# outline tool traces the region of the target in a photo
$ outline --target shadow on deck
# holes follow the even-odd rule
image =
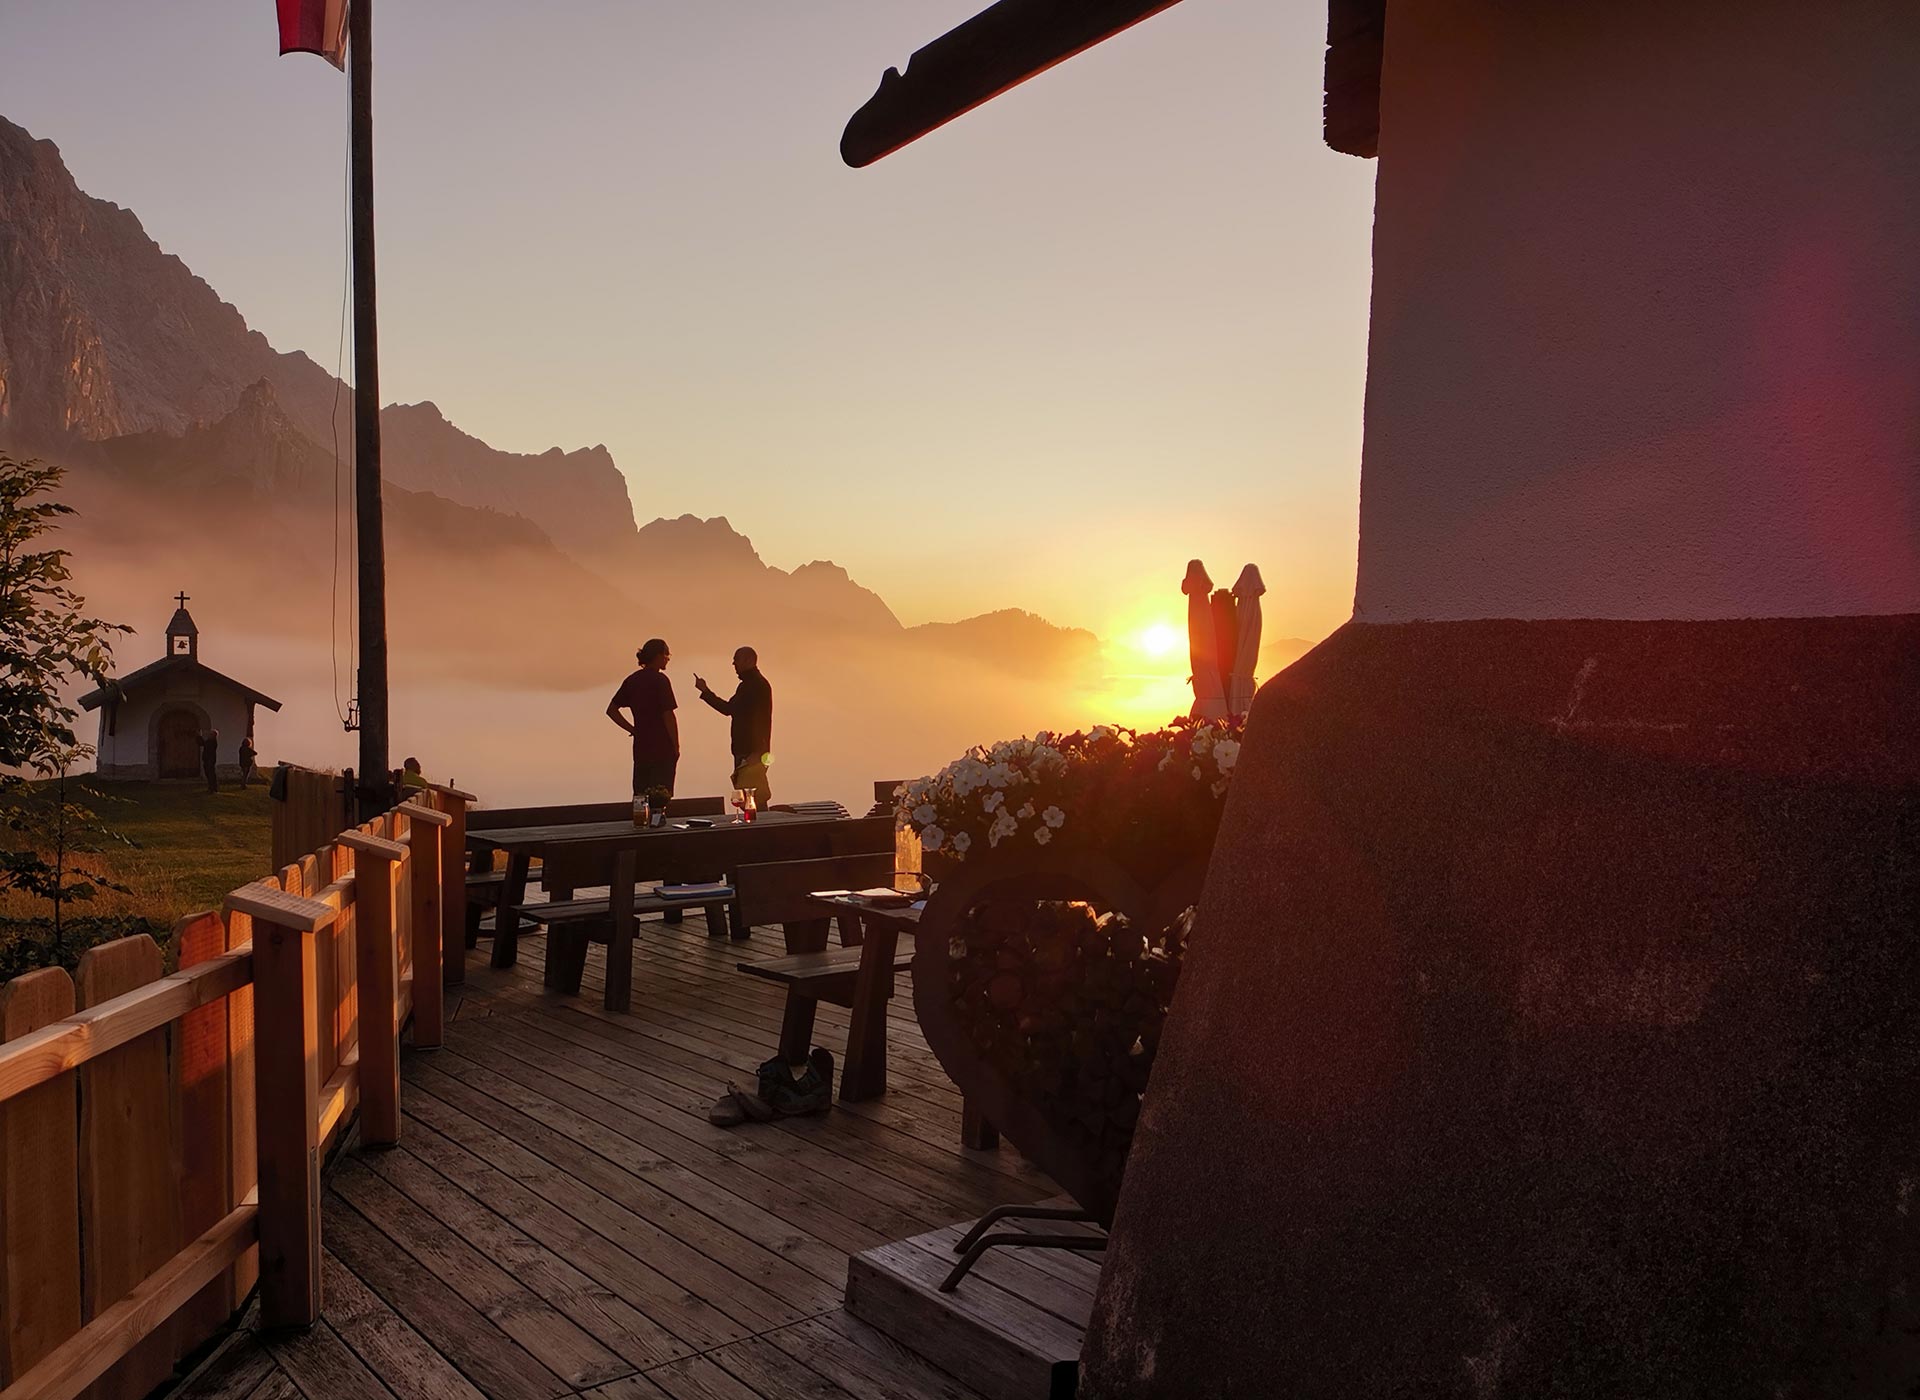
[[[402,1143],[383,1151],[350,1147],[329,1169],[324,1207],[324,1319],[305,1335],[236,1334],[177,1392],[178,1400],[547,1400],[582,1392],[612,1400],[886,1397],[972,1400],[970,1390],[841,1310],[850,1254],[974,1217],[995,1204],[1042,1199],[1056,1188],[1009,1147],[977,1152],[960,1148],[960,1097],[924,1044],[904,984],[891,1005],[888,1093],[808,1119],[721,1129],[706,1122],[707,1107],[729,1081],[749,1087],[780,1031],[781,990],[735,971],[736,961],[782,955],[779,932],[756,928],[750,945],[708,939],[698,915],[677,926],[642,922],[636,942],[634,1012],[601,1011],[603,957],[595,948],[579,998],[542,990],[543,939],[524,942],[517,969],[491,970],[483,950],[469,955],[466,985],[450,989],[446,1048],[404,1053]],[[847,1013],[823,1004],[815,1038],[842,1057]]]

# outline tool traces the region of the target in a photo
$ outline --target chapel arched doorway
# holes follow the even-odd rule
[[[194,778],[199,772],[199,738],[201,723],[197,713],[187,709],[173,709],[162,714],[159,719],[156,738],[156,771],[159,778]]]

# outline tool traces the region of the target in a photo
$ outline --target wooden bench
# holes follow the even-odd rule
[[[736,894],[734,914],[742,928],[780,925],[788,954],[818,953],[825,949],[833,920],[810,895],[814,891],[826,889],[858,889],[893,883],[895,862],[893,850],[832,854],[827,857],[743,865],[732,874]],[[842,945],[857,946],[861,938],[857,918],[847,914],[839,919]]]
[[[610,896],[557,900],[513,906],[525,921],[546,925],[549,946],[543,983],[550,990],[576,996],[580,990],[588,947],[590,943],[610,944],[613,930],[613,915]],[[691,901],[663,897],[654,890],[635,888],[632,908],[635,914],[681,912]],[[731,898],[701,905],[710,926],[726,927]]]
[[[840,1099],[851,1103],[885,1092],[886,1003],[894,993],[894,975],[911,967],[913,952],[911,945],[901,949],[896,938],[877,938],[860,946],[797,954],[768,961],[738,963],[739,971],[783,985],[787,991],[777,1052],[786,1063],[797,1066],[806,1063],[812,1044],[818,1002],[824,1001],[852,1010],[846,1057],[841,1070]]]

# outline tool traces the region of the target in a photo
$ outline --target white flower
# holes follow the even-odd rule
[[[991,813],[1001,808],[1004,802],[1004,793],[997,791],[991,791],[983,800],[982,806],[984,811]]]
[[[1157,767],[1157,771],[1164,772],[1175,760],[1177,756],[1174,750],[1170,749],[1164,754]]]
[[[1216,781],[1212,786],[1212,792],[1213,796],[1218,797],[1223,795],[1227,789],[1228,785],[1227,779],[1223,778]]]
[[[1116,737],[1116,731],[1111,727],[1104,725],[1097,725],[1088,734],[1089,741],[1096,742],[1105,738]]]
[[[930,852],[939,851],[945,840],[945,833],[939,826],[929,826],[923,830],[920,837],[923,851]]]
[[[956,853],[964,856],[965,852],[969,849],[972,843],[972,836],[967,832],[961,831],[954,834],[951,843],[952,848]]]
[[[1019,819],[1024,820],[1028,820],[1034,817],[1035,813],[1035,809],[1031,801],[1028,801],[1020,808],[1016,814]]]
[[[1013,784],[1018,780],[1014,769],[1003,760],[990,765],[986,773],[986,781],[992,788],[1001,789]]]
[[[1067,815],[1056,805],[1050,805],[1041,815],[1046,827],[1057,829],[1063,825]]]
[[[1048,843],[1052,838],[1052,830],[1048,827],[1043,825],[1035,829],[1034,838],[1037,843],[1043,845]]]
[[[1218,767],[1222,773],[1230,772],[1236,764],[1241,746],[1239,742],[1231,739],[1223,739],[1214,747],[1214,756]]]
[[[1002,839],[1018,831],[1018,822],[1013,813],[1003,808],[997,816],[988,833],[990,847],[996,847]]]
[[[1194,779],[1198,780],[1202,778],[1202,770],[1198,765],[1192,766],[1191,774]]]
[[[930,804],[923,803],[912,810],[911,814],[913,822],[921,827],[931,826],[937,819],[936,809]]]

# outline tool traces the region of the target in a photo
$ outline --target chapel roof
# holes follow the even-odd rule
[[[237,681],[185,654],[174,654],[163,657],[124,676],[113,679],[78,699],[82,708],[91,711],[110,700],[124,700],[175,674],[191,674],[231,688],[253,703],[278,712],[282,702]]]

